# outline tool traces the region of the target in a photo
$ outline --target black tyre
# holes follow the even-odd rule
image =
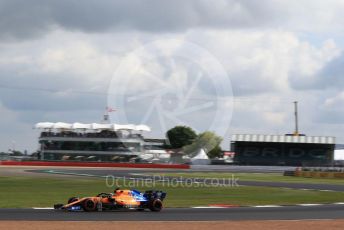
[[[151,211],[157,212],[161,211],[161,210],[163,207],[162,201],[160,199],[156,199],[152,201],[149,208]]]
[[[67,203],[69,204],[74,202],[80,199],[77,197],[72,197],[70,198],[69,198]]]
[[[83,206],[82,204],[84,210],[88,212],[95,211],[96,209],[96,203],[91,199],[87,199],[83,202]]]

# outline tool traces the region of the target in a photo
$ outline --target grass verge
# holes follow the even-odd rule
[[[300,203],[328,203],[344,201],[343,193],[339,192],[309,191],[286,189],[278,188],[241,186],[239,187],[190,187],[186,188],[181,186],[173,187],[167,187],[157,183],[153,189],[161,189],[168,193],[164,207],[178,207],[205,206],[211,204],[257,205],[279,204],[290,205]],[[110,192],[115,188],[106,186],[105,180],[100,178],[74,178],[49,178],[27,177],[0,177],[0,208],[48,207],[52,207],[53,203],[65,203],[68,198],[72,196],[79,196],[79,197],[96,195],[101,192]],[[144,191],[153,188],[138,184],[134,188]],[[118,180],[117,183],[122,186],[123,181]]]
[[[239,181],[252,181],[271,182],[275,182],[298,183],[321,184],[331,184],[344,185],[344,179],[328,178],[308,178],[288,176],[284,176],[280,173],[233,173],[225,172],[227,173],[217,172],[201,172],[203,173],[195,172],[183,172],[181,173],[175,173],[153,174],[156,175],[171,177],[197,178],[232,178],[232,176],[239,179]]]

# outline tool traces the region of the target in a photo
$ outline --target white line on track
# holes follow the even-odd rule
[[[324,204],[297,204],[300,206],[319,206]]]
[[[282,207],[299,206],[310,207],[314,206],[329,205],[344,205],[344,202],[335,202],[337,203],[325,204],[306,204],[308,203],[303,204],[285,205],[265,205],[247,206],[236,206],[239,207],[245,207],[262,208],[275,208]],[[203,208],[205,209],[210,208],[208,209],[217,208],[231,208],[233,207],[219,206],[197,206],[195,207],[190,207],[193,208]]]
[[[332,204],[339,205],[344,205],[344,202],[337,202],[335,203]]]
[[[138,176],[143,176],[147,177],[151,175],[149,175],[140,173],[129,173],[129,175]]]
[[[31,209],[40,210],[52,210],[55,208],[49,207],[34,207]]]

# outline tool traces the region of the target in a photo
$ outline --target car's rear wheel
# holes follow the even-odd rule
[[[90,211],[95,211],[96,209],[96,203],[91,199],[86,199],[83,203],[83,208],[84,210],[89,212]]]
[[[157,212],[161,211],[161,210],[163,207],[162,201],[160,199],[156,199],[152,201],[149,208],[151,211]]]
[[[67,203],[69,204],[74,202],[80,199],[77,197],[72,197],[70,198],[69,198]]]

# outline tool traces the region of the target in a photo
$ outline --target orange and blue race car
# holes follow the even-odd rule
[[[72,211],[88,211],[86,212],[97,211],[114,210],[123,209],[135,209],[141,211],[148,209],[155,212],[160,212],[163,206],[162,201],[166,198],[166,193],[161,191],[146,191],[144,194],[136,190],[122,190],[118,188],[112,193],[101,193],[96,196],[92,197],[86,197],[82,198],[74,197],[69,198],[67,204],[55,204],[53,209],[58,209]]]

